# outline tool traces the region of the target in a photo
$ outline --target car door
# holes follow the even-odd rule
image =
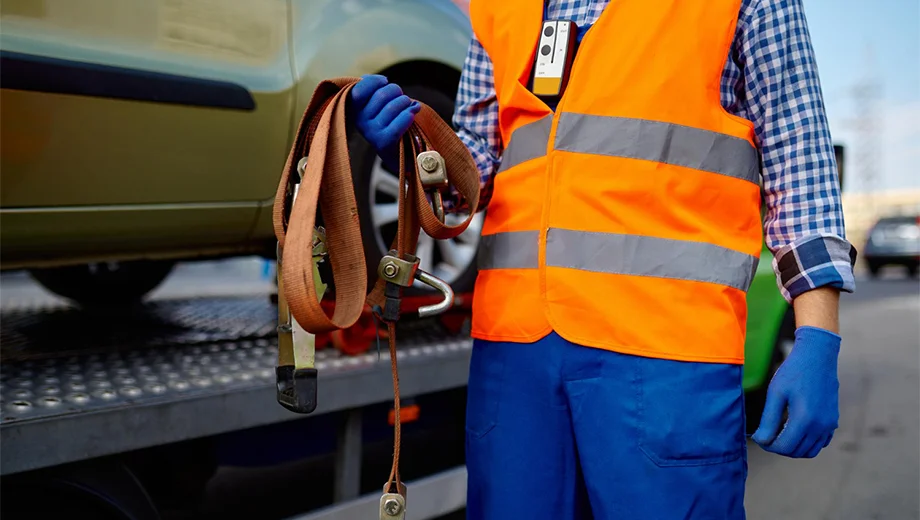
[[[0,149],[5,260],[10,254],[27,259],[34,253],[45,256],[157,250],[225,249],[244,239],[258,212],[258,202],[273,197],[275,186],[267,172],[279,172],[287,153],[294,100],[288,42],[288,3],[284,0],[6,0],[0,6],[2,17],[2,145]]]

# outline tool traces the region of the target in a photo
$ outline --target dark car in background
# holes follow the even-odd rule
[[[897,266],[903,266],[911,277],[917,277],[920,266],[920,215],[910,215],[906,216],[892,216],[880,218],[872,227],[864,250],[863,255],[872,276],[877,276],[882,268],[890,265]]]

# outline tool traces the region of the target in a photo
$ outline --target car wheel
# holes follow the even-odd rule
[[[353,132],[350,147],[354,181],[369,280],[376,280],[379,261],[388,250],[396,235],[398,212],[398,173],[387,169],[369,144],[357,132]],[[484,216],[481,212],[474,217],[466,231],[457,237],[446,240],[436,240],[421,232],[417,250],[421,269],[445,281],[458,293],[472,291],[476,276],[476,260]],[[403,90],[405,94],[428,105],[449,123],[453,112],[454,103],[452,98],[437,90],[421,85],[403,85]],[[417,281],[405,294],[433,294],[435,290]],[[461,223],[468,214],[451,214],[446,217],[447,223],[453,225]]]
[[[920,267],[916,264],[911,264],[913,265],[908,265],[907,268],[908,276],[912,278],[917,278],[920,273]]]
[[[867,267],[871,278],[877,278],[880,272],[881,267],[882,266],[878,264],[873,262],[869,262]]]
[[[135,304],[164,281],[174,267],[174,261],[132,261],[130,262],[108,262],[44,269],[34,269],[29,272],[34,279],[51,292],[85,307],[116,306]]]
[[[787,359],[793,348],[795,339],[795,321],[793,309],[790,307],[784,317],[775,341],[770,365],[762,387],[745,394],[746,424],[747,435],[753,434],[759,426],[765,406],[769,384],[781,364]]]

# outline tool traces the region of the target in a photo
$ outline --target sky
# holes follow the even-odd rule
[[[861,192],[879,190],[920,189],[920,0],[803,0],[816,58],[831,131],[835,143],[846,146],[844,192]],[[853,93],[858,84],[875,81],[874,100],[862,105],[870,108],[868,112],[874,115],[863,128],[877,128],[871,132],[860,131],[859,104]],[[875,182],[867,182],[867,168],[863,167],[867,160],[874,165]]]

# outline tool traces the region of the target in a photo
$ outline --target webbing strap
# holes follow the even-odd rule
[[[294,319],[308,332],[315,334],[350,327],[358,320],[366,304],[383,307],[386,280],[378,279],[372,291],[367,294],[367,273],[347,143],[346,114],[351,89],[361,78],[344,77],[325,80],[318,85],[300,123],[277,189],[273,211],[274,231],[283,254],[281,269],[283,284],[279,284],[279,300],[284,299]],[[475,211],[479,203],[479,174],[471,155],[452,129],[433,109],[422,103],[421,109],[399,146],[400,189],[398,201],[398,231],[393,246],[401,258],[406,254],[415,254],[420,228],[436,240],[453,238],[465,231],[474,214],[474,210],[460,225],[449,226],[439,220],[427,200],[421,180],[415,170],[415,157],[424,150],[436,150],[444,158],[449,182]],[[335,294],[335,305],[331,317],[324,312],[317,296],[312,267],[313,238],[317,208],[321,212],[326,238],[327,259],[331,264]],[[388,326],[395,413],[393,466],[387,485],[399,486],[400,419],[399,385],[395,346],[395,324],[389,321]],[[303,156],[307,159],[296,200],[291,204],[291,176]],[[279,358],[289,359],[287,353],[279,353]]]

